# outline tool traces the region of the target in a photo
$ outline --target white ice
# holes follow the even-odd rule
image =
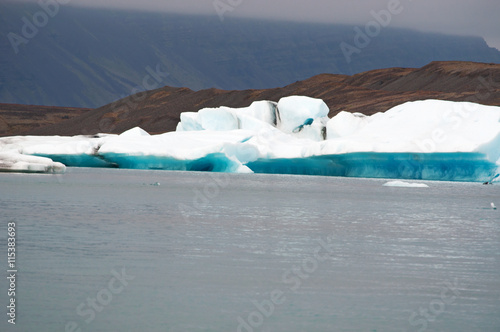
[[[40,157],[21,154],[15,152],[9,151],[11,152],[0,152],[0,170],[7,171],[16,172],[39,173],[62,173],[65,171],[66,167],[63,163],[55,162],[49,158]]]
[[[278,162],[273,172],[281,172],[280,167],[293,162],[305,174],[331,174],[329,170],[337,168],[340,175],[378,177],[408,178],[437,179],[443,175],[449,180],[487,181],[500,171],[494,167],[500,167],[500,107],[479,105],[474,103],[431,100],[404,103],[385,112],[367,116],[357,113],[341,112],[331,119],[327,118],[328,108],[322,100],[300,96],[283,97],[278,103],[267,101],[258,101],[245,108],[220,107],[203,109],[198,112],[183,113],[176,131],[153,136],[137,127],[118,135],[101,134],[96,136],[52,137],[23,136],[0,138],[0,170],[27,170],[31,164],[34,169],[40,169],[41,160],[25,159],[29,155],[64,161],[70,166],[94,166],[103,164],[123,167],[240,172],[262,171],[267,162]],[[55,164],[46,171],[61,170],[60,164]],[[308,167],[324,169],[317,172],[303,171]],[[408,162],[402,163],[401,158],[408,158]],[[385,159],[380,163],[376,162],[379,157]],[[302,165],[298,160],[306,161]]]
[[[383,186],[390,187],[399,187],[418,188],[428,188],[429,186],[425,184],[421,183],[417,183],[400,181],[388,181],[390,182],[386,182]]]

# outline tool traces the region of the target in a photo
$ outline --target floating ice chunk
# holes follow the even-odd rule
[[[16,155],[32,155],[46,157],[69,166],[104,167],[235,172],[278,173],[384,178],[492,182],[500,171],[500,108],[469,103],[430,100],[401,104],[384,113],[367,116],[342,112],[331,120],[327,118],[328,109],[322,100],[306,97],[293,96],[282,98],[278,104],[269,101],[255,102],[248,107],[235,109],[227,107],[205,109],[197,113],[182,113],[178,131],[151,136],[140,128],[134,128],[120,135],[111,135],[63,137],[14,137],[0,138],[0,152]],[[3,163],[12,167],[13,157]],[[19,163],[18,168],[26,167]]]
[[[386,183],[382,186],[391,187],[401,187],[420,188],[428,188],[429,186],[425,184],[421,183],[412,183],[401,181],[390,181]]]
[[[305,126],[309,122],[310,125],[315,119],[320,118],[327,117],[329,112],[329,108],[323,100],[304,96],[292,96],[286,97],[280,99],[277,106],[279,113],[278,128],[287,133],[292,133],[297,131],[301,126]]]
[[[42,157],[25,155],[19,153],[13,152],[5,152],[0,154],[0,172],[16,172],[39,173],[63,173],[66,168],[64,164],[57,162],[52,161],[51,159]]]
[[[196,113],[192,112],[187,112],[181,113],[180,121],[175,131],[196,131],[205,130],[224,131],[240,129],[257,131],[269,125],[272,126],[276,124],[276,103],[269,101],[257,101],[252,103],[249,107],[239,108],[220,107],[216,108],[205,108]]]
[[[82,136],[67,137],[51,136],[47,137],[39,136],[28,136],[19,141],[14,144],[11,144],[11,148],[16,147],[17,152],[26,155],[30,155],[49,158],[54,161],[62,163],[67,166],[92,167],[112,167],[98,156],[98,151],[101,144],[110,138],[117,137],[117,135],[99,135],[94,137]]]

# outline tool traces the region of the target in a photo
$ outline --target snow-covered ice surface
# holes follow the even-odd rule
[[[139,128],[134,128],[119,135],[100,134],[95,137],[80,136],[70,137],[14,137],[0,138],[0,168],[4,170],[30,170],[26,163],[14,167],[16,162],[28,163],[26,156],[42,157],[70,166],[227,172],[298,174],[408,179],[464,181],[490,181],[500,170],[500,107],[479,105],[474,103],[431,100],[404,103],[385,112],[368,116],[358,113],[341,112],[333,118],[328,118],[328,107],[322,100],[300,96],[289,96],[281,99],[278,103],[267,101],[254,102],[250,107],[236,109],[225,107],[203,109],[196,113],[192,112],[183,113],[176,131],[153,136]],[[62,165],[55,164],[46,171],[60,170]]]

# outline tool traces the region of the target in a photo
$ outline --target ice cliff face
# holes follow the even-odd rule
[[[81,136],[69,137],[12,137],[0,139],[0,160],[13,160],[30,156],[44,157],[45,162],[59,162],[69,166],[104,167],[198,171],[298,174],[459,181],[488,181],[500,171],[500,107],[486,106],[472,103],[429,100],[405,103],[387,111],[370,116],[342,112],[331,119],[327,117],[329,109],[322,100],[299,96],[283,97],[278,103],[267,101],[254,102],[250,107],[236,109],[225,107],[203,109],[196,113],[183,113],[176,131],[158,135],[150,135],[138,127],[117,135],[101,135],[97,138]],[[23,171],[31,170],[24,164],[4,164],[3,169]],[[62,164],[46,169],[60,171]]]

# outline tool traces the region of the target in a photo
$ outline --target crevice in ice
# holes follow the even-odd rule
[[[110,165],[107,167],[114,168],[119,168],[119,165],[113,162],[106,159],[106,157],[100,154],[99,151],[102,146],[102,144],[98,145],[94,148],[94,152],[93,155],[97,158],[101,160],[108,165]]]
[[[313,124],[314,120],[313,118],[309,118],[305,120],[304,123],[295,128],[292,132],[294,133],[298,133],[302,131],[303,130],[305,126],[309,126]]]
[[[279,109],[276,103],[271,103],[273,110],[274,118],[273,125],[276,127],[278,127],[281,122],[281,118]]]
[[[326,140],[327,136],[327,130],[326,126],[323,126],[321,130],[321,135],[323,140]]]

